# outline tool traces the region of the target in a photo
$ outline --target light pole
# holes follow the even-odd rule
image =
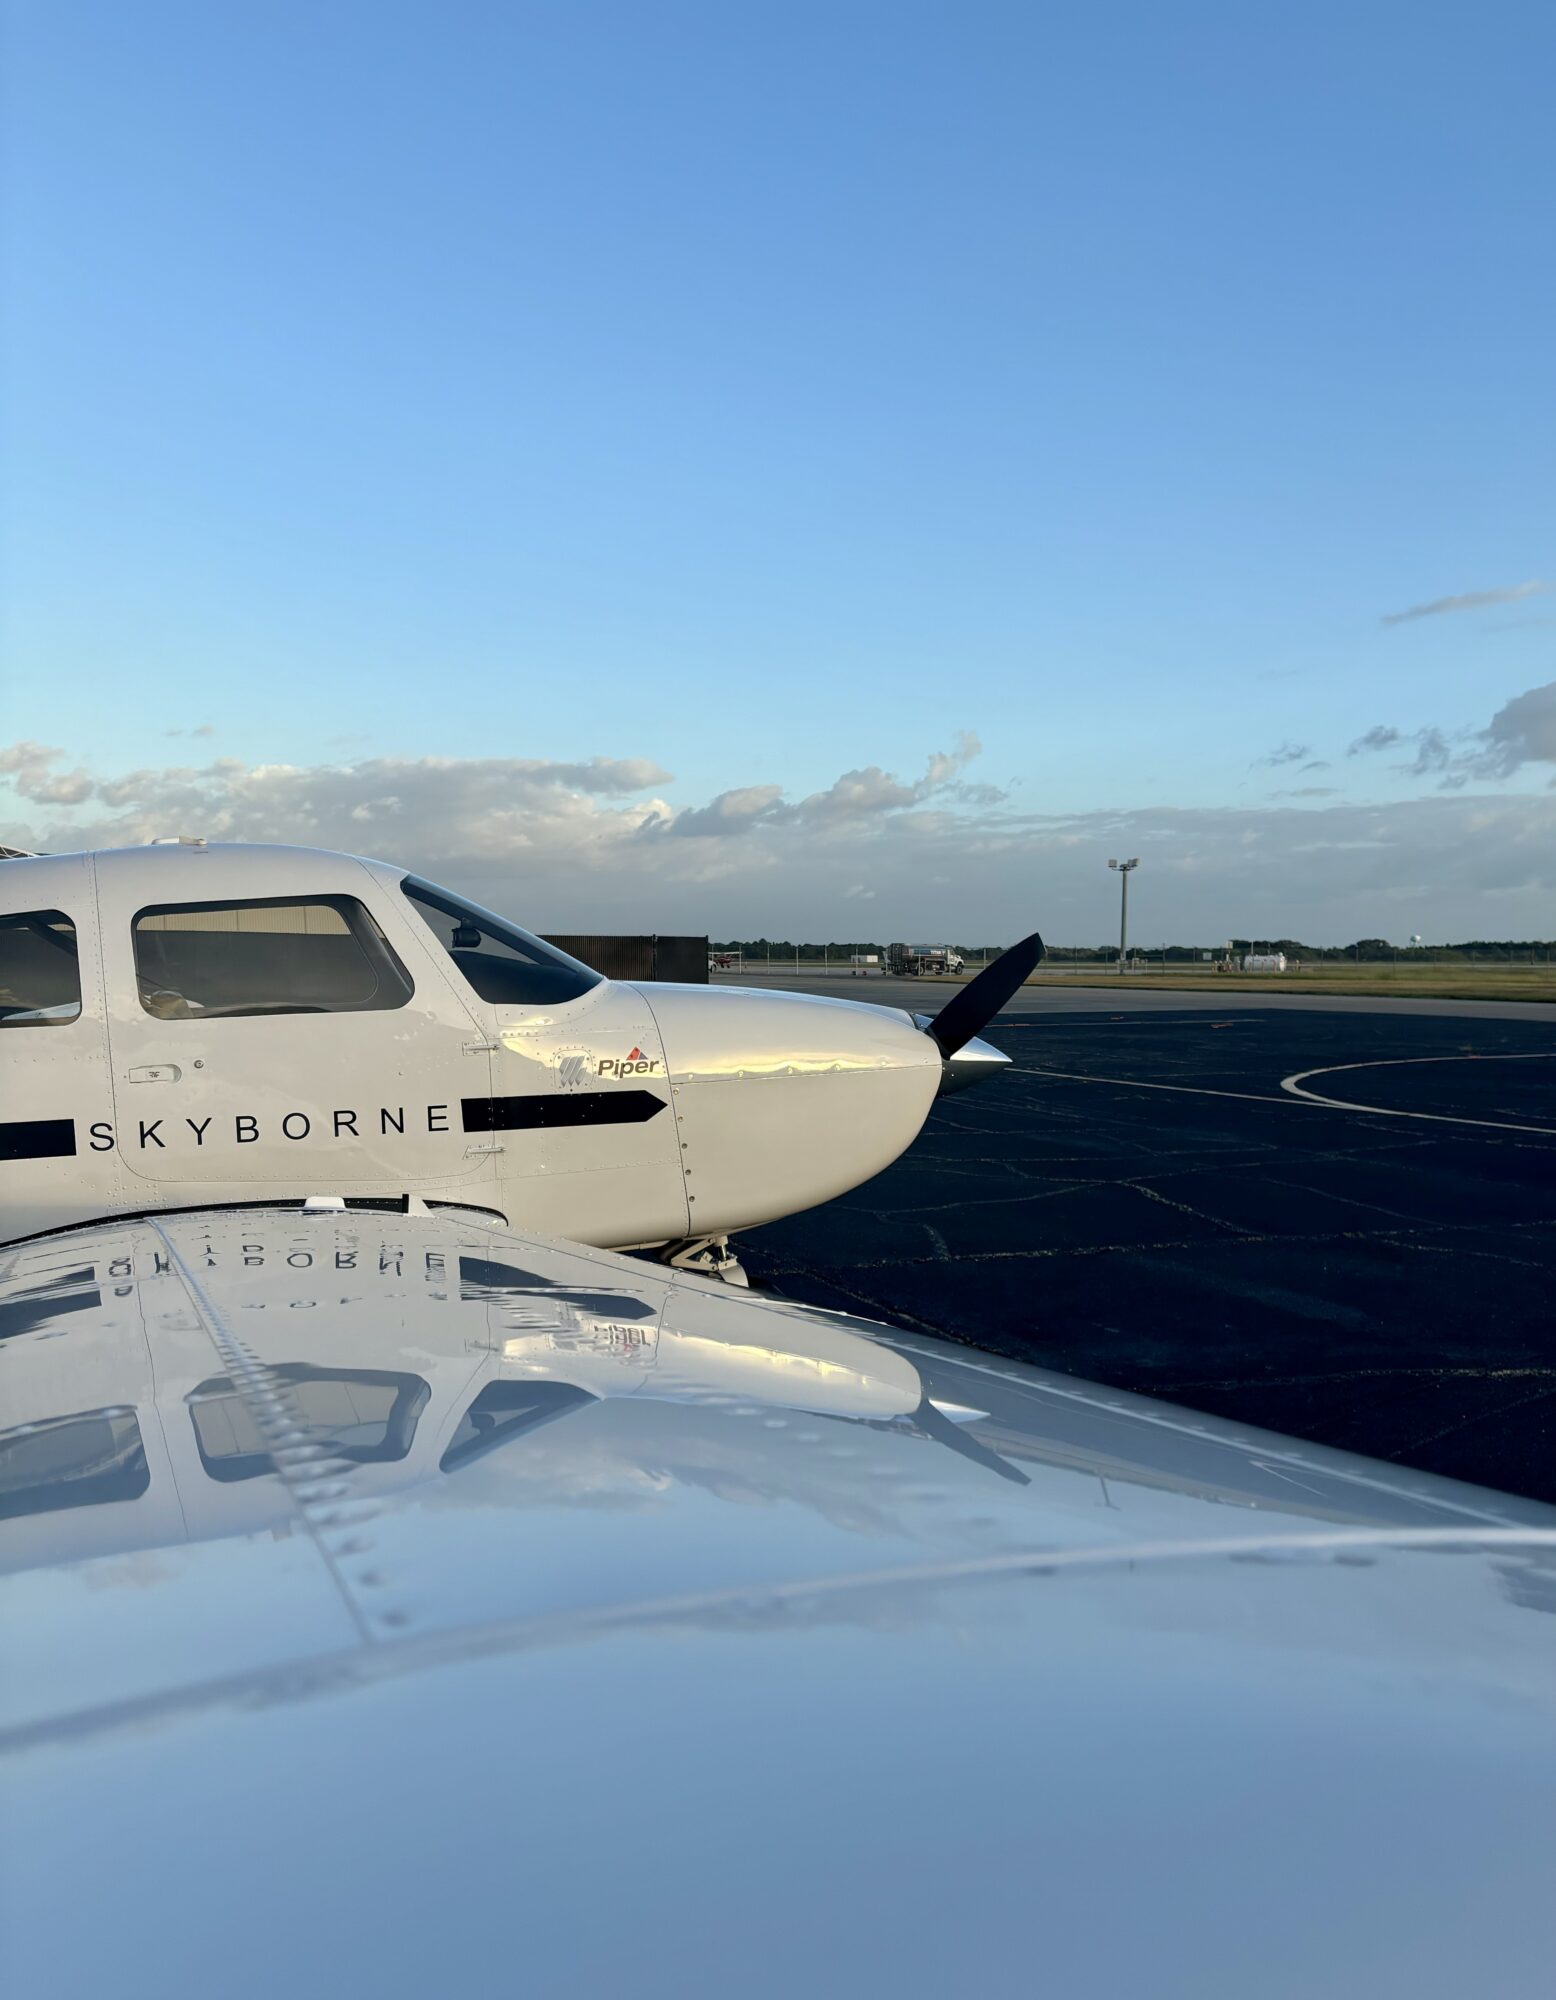
[[[1121,883],[1121,920],[1118,971],[1123,976],[1126,967],[1127,949],[1127,917],[1129,873],[1139,865],[1139,858],[1135,857],[1123,860],[1110,858],[1108,864],[1110,868],[1119,872]]]

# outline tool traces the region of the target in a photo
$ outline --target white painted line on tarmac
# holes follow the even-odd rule
[[[1556,1060],[1556,1050],[1484,1055],[1437,1056],[1425,1058],[1385,1059],[1317,1068],[1292,1074],[1281,1081],[1281,1089],[1297,1099],[1329,1108],[1338,1108],[1375,1115],[1451,1123],[1501,1131],[1533,1133],[1556,1137],[1556,1128],[1383,1107],[1338,1099],[1301,1088],[1306,1079],[1364,1069],[1450,1062],[1487,1062],[1517,1060]]]
[[[1287,1103],[1291,1100],[1273,1095],[1158,1083],[1089,1074],[1063,1072],[1046,1068],[1022,1071],[1022,1073],[1093,1083],[1109,1084],[1121,1087],[1146,1089],[1238,1099],[1276,1105]]]
[[[1299,1088],[1305,1079],[1344,1070],[1395,1065],[1393,1061],[1332,1066],[1295,1073],[1281,1081],[1282,1096],[1161,1083],[1040,1068],[1022,1073],[1127,1088],[1211,1096],[1270,1104],[1307,1104],[1371,1115],[1451,1123],[1496,1131],[1530,1133],[1556,1137],[1556,1128],[1395,1109],[1333,1098]],[[1398,1062],[1480,1061],[1536,1059],[1556,1059],[1555,1051],[1503,1056],[1478,1056],[1393,1059]]]

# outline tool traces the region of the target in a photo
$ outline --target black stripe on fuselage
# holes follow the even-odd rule
[[[77,1150],[74,1121],[68,1118],[0,1122],[0,1162],[74,1156]]]
[[[666,1100],[644,1089],[612,1090],[564,1093],[555,1096],[533,1095],[462,1099],[463,1129],[467,1132],[515,1131],[642,1123],[650,1120],[666,1108]]]

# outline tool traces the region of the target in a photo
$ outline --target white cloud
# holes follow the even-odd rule
[[[1382,624],[1395,625],[1428,617],[1491,607],[1520,600],[1544,591],[1549,587],[1543,580],[1533,579],[1515,586],[1470,592],[1443,598],[1383,616]]]
[[[674,831],[687,836],[704,836],[736,834],[752,830],[778,807],[782,799],[782,786],[764,785],[731,790],[718,795],[706,807],[686,809],[675,815],[671,823]]]
[[[1347,756],[1377,751],[1397,746],[1404,740],[1403,733],[1397,728],[1386,725],[1376,725],[1349,744]]]
[[[1413,777],[1435,776],[1443,788],[1460,789],[1472,780],[1499,780],[1514,777],[1526,764],[1556,764],[1556,681],[1526,691],[1503,704],[1483,731],[1457,731],[1452,738],[1439,728],[1427,726],[1409,732],[1387,725],[1376,725],[1349,745],[1347,756],[1393,749],[1412,749],[1410,760],[1392,768]],[[1454,749],[1455,744],[1479,747]]]
[[[1478,774],[1503,777],[1511,775],[1522,765],[1532,762],[1556,763],[1556,681],[1529,690],[1509,701],[1495,714],[1483,735],[1485,747],[1474,760]]]
[[[29,849],[124,844],[178,831],[239,840],[279,840],[378,853],[545,930],[703,930],[715,935],[856,936],[864,901],[883,937],[946,931],[964,943],[1000,942],[1038,924],[1057,941],[1106,940],[1115,918],[1116,886],[1105,859],[1121,851],[1143,855],[1130,898],[1138,939],[1214,943],[1228,935],[1298,935],[1317,941],[1427,929],[1432,934],[1549,933],[1556,885],[1556,796],[1457,795],[1366,807],[1296,801],[1259,807],[1047,814],[988,804],[962,779],[972,748],[933,759],[911,784],[869,766],[792,805],[777,786],[748,787],[679,811],[660,794],[670,777],[648,760],[373,759],[345,766],[248,766],[234,759],[106,777],[50,775],[62,752],[21,744],[0,754],[17,798],[14,818],[0,806],[0,843]],[[1556,696],[1539,689],[1500,712],[1486,738],[1499,757],[1556,756]],[[676,837],[689,817],[700,837]]]
[[[982,749],[976,735],[959,731],[954,751],[932,753],[922,777],[908,784],[875,765],[844,772],[829,788],[792,803],[786,801],[779,786],[750,787],[719,794],[708,806],[685,810],[673,816],[668,829],[676,834],[700,837],[754,831],[764,826],[822,826],[864,822],[903,812],[935,798],[960,806],[987,806],[999,803],[1007,795],[996,787],[963,784],[961,774]]]
[[[1377,725],[1348,746],[1347,756],[1400,748],[1412,751],[1408,761],[1395,763],[1391,769],[1415,778],[1434,776],[1445,786],[1457,788],[1467,781],[1470,766],[1462,756],[1456,758],[1452,743],[1444,731],[1431,725],[1407,732],[1391,726]],[[1465,740],[1463,731],[1456,740]]]
[[[59,749],[29,741],[24,741],[0,750],[0,774],[11,777],[15,789],[20,796],[40,805],[72,805],[82,803],[92,795],[95,787],[90,775],[80,768],[67,773],[54,773],[52,767],[63,753]]]

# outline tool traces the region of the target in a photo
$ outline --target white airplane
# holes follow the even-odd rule
[[[0,1049],[6,1050],[0,1247],[0,1912],[8,1990],[60,2000],[139,1995],[427,2000],[432,1995],[780,1996],[1068,1991],[1170,2000],[1545,1998],[1556,1941],[1550,1801],[1556,1790],[1556,1510],[1231,1426],[1007,1360],[711,1283],[719,1234],[846,1188],[909,1143],[937,1090],[997,1061],[969,1039],[1022,978],[1036,939],[961,992],[934,1022],[848,1003],[608,983],[495,918],[383,865],[294,850],[169,848],[0,864]],[[661,1246],[700,1268],[658,1266],[553,1234]]]
[[[354,1202],[416,1201],[481,1209],[526,1230],[612,1248],[646,1248],[740,1281],[728,1235],[829,1199],[882,1170],[912,1142],[937,1094],[989,1074],[1007,1059],[977,1035],[1043,955],[1036,935],[1010,950],[931,1019],[893,1009],[789,994],[610,981],[514,925],[392,865],[318,850],[178,839],[130,849],[7,860],[0,869],[0,1240],[102,1216],[330,1191]]]

